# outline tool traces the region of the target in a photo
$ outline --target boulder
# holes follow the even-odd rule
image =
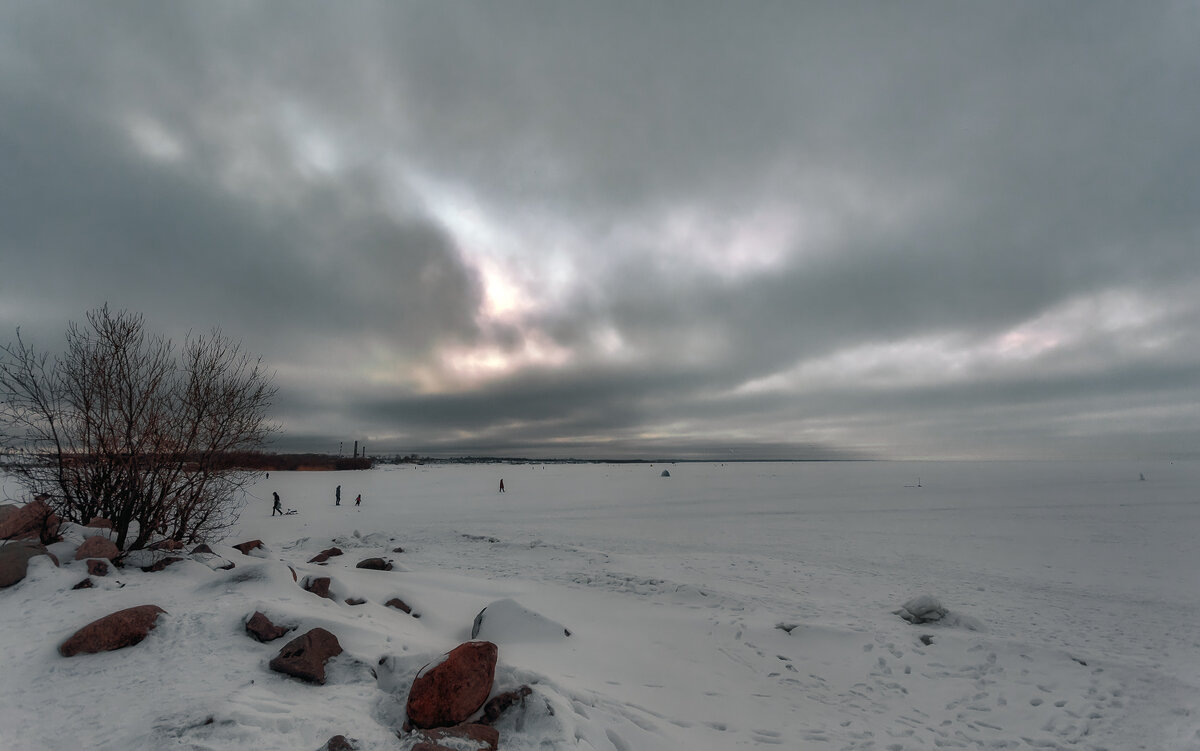
[[[331,557],[343,555],[343,551],[336,547],[332,547],[322,551],[308,561],[308,563],[312,563],[323,564]]]
[[[141,571],[149,573],[161,571],[171,564],[184,560],[183,558],[174,556],[169,556],[159,559],[150,565],[141,567]]]
[[[366,604],[367,600],[364,598],[351,597],[344,600],[345,603],[350,606],[356,606]]]
[[[200,551],[199,548],[191,554],[192,559],[205,565],[214,570],[227,570],[235,568],[235,564],[231,561],[213,553]]]
[[[180,541],[172,539],[164,539],[151,544],[147,548],[153,550],[179,551],[184,549],[185,545]]]
[[[424,739],[421,743],[428,743],[435,749],[449,748],[458,749],[471,749],[471,751],[497,751],[499,740],[499,732],[493,728],[483,724],[465,723],[451,727],[420,730],[417,734]],[[451,746],[443,745],[443,741],[451,741]]]
[[[207,543],[201,543],[194,548],[191,552],[192,555],[202,554],[215,555],[215,553]]]
[[[91,528],[112,530],[113,526],[111,521],[107,519],[99,517],[94,517],[84,526]]]
[[[265,551],[265,547],[261,540],[256,539],[231,546],[233,547],[241,552],[245,555],[251,555],[251,551],[256,550]]]
[[[89,575],[94,576],[106,576],[109,571],[109,561],[101,559],[88,559],[86,563]]]
[[[93,588],[94,584],[90,577],[84,579],[72,587],[72,590],[78,590],[82,589]]]
[[[919,624],[940,621],[947,615],[948,611],[942,605],[938,599],[930,595],[920,595],[907,601],[894,613],[910,623]]]
[[[399,598],[392,598],[385,603],[385,606],[398,609],[408,614],[412,613],[412,608]]]
[[[331,737],[319,751],[355,751],[358,747],[357,743],[352,739],[348,739],[343,735],[338,735]]]
[[[22,540],[0,544],[0,588],[5,588],[13,585],[24,579],[28,570],[28,561],[32,558],[39,555],[47,555],[58,565],[57,559],[39,542],[31,540]]]
[[[471,633],[471,639],[482,639],[498,643],[510,643],[553,642],[560,641],[570,636],[570,631],[562,624],[524,607],[510,598],[494,601],[486,607],[475,617]]]
[[[155,626],[158,616],[167,612],[155,605],[142,605],[118,611],[92,622],[78,631],[59,646],[59,653],[65,657],[70,657],[80,653],[92,653],[115,650],[140,643]]]
[[[100,536],[90,536],[80,545],[75,554],[75,560],[98,559],[115,560],[121,553],[120,549],[110,540],[106,537]]]
[[[665,469],[661,471],[660,477],[671,477],[671,475],[669,471]]]
[[[325,662],[343,651],[335,635],[322,628],[315,628],[286,644],[269,664],[270,669],[313,683],[325,684]]]
[[[0,539],[20,539],[41,538],[44,530],[46,539],[57,536],[60,520],[47,503],[42,500],[36,500],[23,506],[5,506],[0,508],[7,509],[0,514]]]
[[[532,693],[532,689],[526,684],[517,689],[499,694],[485,704],[483,722],[490,725],[497,721],[502,714],[515,704],[520,703],[523,707],[525,698]]]
[[[492,689],[499,648],[493,642],[473,641],[461,644],[446,654],[440,662],[424,666],[413,681],[407,700],[407,713],[412,726],[425,729],[451,726],[464,722],[483,705]]]
[[[391,571],[393,567],[392,561],[378,557],[373,557],[362,560],[357,564],[355,568],[385,571]]]
[[[306,577],[304,584],[302,585],[305,590],[324,598],[330,599],[334,599],[329,590],[331,581],[330,577]]]
[[[248,634],[260,642],[269,642],[284,636],[291,628],[276,625],[262,612],[256,611],[250,619],[245,623],[245,629]]]

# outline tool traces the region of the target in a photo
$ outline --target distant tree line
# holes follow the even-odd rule
[[[227,454],[220,459],[232,468],[257,471],[352,470],[371,469],[375,459],[365,457],[351,458],[314,453],[280,454],[257,452],[240,452]]]

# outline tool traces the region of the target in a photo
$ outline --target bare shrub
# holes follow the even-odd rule
[[[53,357],[37,351],[20,338],[0,350],[0,438],[11,456],[9,468],[31,495],[43,495],[61,518],[82,524],[97,516],[111,520],[121,549],[137,549],[160,536],[188,543],[207,540],[236,522],[243,504],[244,488],[252,476],[222,461],[226,453],[256,450],[275,429],[265,418],[276,390],[264,366],[217,330],[206,336],[188,336],[178,349],[167,337],[147,333],[142,315],[103,307],[87,313],[86,325],[69,324],[63,354]]]

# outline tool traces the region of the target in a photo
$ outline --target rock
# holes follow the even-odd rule
[[[269,664],[270,669],[313,683],[325,684],[325,664],[327,660],[343,652],[336,636],[322,628],[315,628],[289,642]]]
[[[309,560],[308,563],[324,564],[330,557],[339,556],[343,555],[343,551],[336,547],[332,547],[322,551]]]
[[[499,732],[493,728],[483,724],[465,723],[451,727],[420,730],[416,734],[425,739],[422,743],[428,743],[439,749],[444,748],[465,749],[469,748],[473,751],[496,751],[499,743]],[[441,741],[450,741],[452,745],[448,746],[441,744]]]
[[[282,637],[291,630],[291,628],[278,626],[271,622],[267,616],[260,611],[256,611],[250,619],[245,623],[245,629],[248,634],[260,642],[269,642]]]
[[[120,549],[110,540],[106,537],[100,536],[90,536],[80,545],[75,554],[75,560],[84,560],[92,558],[98,559],[115,560],[121,553]]]
[[[251,550],[260,550],[265,551],[265,547],[261,540],[256,539],[231,546],[233,547],[241,552],[245,555],[251,555]]]
[[[113,526],[111,521],[107,519],[99,517],[94,517],[84,526],[91,528],[112,530]]]
[[[202,554],[215,555],[215,553],[207,543],[201,543],[194,548],[191,552],[192,555]]]
[[[306,577],[303,587],[305,590],[324,598],[330,599],[334,599],[331,595],[329,589],[331,581],[330,577]]]
[[[138,644],[146,637],[149,631],[155,627],[158,616],[167,612],[155,605],[142,605],[118,611],[92,622],[78,631],[59,646],[59,653],[65,657],[70,657],[80,653],[94,653],[102,651],[110,651]]]
[[[485,607],[476,617],[472,627],[471,637],[501,643],[556,642],[570,636],[569,630],[561,624],[533,611],[529,610],[510,598],[506,598],[494,602]]]
[[[375,557],[362,560],[357,564],[355,568],[385,571],[391,571],[393,567],[392,562],[379,557]]]
[[[23,506],[9,506],[0,507],[7,510],[0,514],[0,539],[49,539],[57,536],[60,520],[47,503],[42,500],[36,500]]]
[[[449,652],[440,662],[423,667],[412,683],[407,702],[407,711],[410,723],[419,728],[431,728],[451,726],[465,721],[483,705],[491,691],[498,654],[497,645],[484,641],[473,641],[461,644]]]
[[[665,469],[661,472],[660,477],[671,477],[671,475],[669,471]]]
[[[85,578],[76,585],[72,587],[72,590],[78,590],[82,589],[93,588],[94,584],[90,578]]]
[[[385,606],[398,609],[408,614],[412,613],[411,607],[402,600],[398,598],[393,598],[385,603]]]
[[[44,545],[34,540],[22,540],[0,544],[0,588],[5,588],[13,585],[24,579],[28,570],[28,561],[32,558],[39,555],[48,555],[58,565],[57,558],[47,551]]]
[[[483,722],[490,725],[495,722],[505,711],[518,702],[523,706],[525,698],[532,693],[532,689],[526,684],[517,689],[502,693],[497,695],[487,702],[484,708],[484,715]]]
[[[149,573],[161,571],[171,564],[184,560],[183,558],[173,556],[169,556],[158,560],[152,564],[141,568],[142,571]]]
[[[920,624],[939,621],[946,616],[948,612],[936,598],[929,595],[922,595],[906,601],[898,610],[892,611],[908,622],[915,624]]]
[[[368,601],[363,598],[347,598],[345,601],[346,604],[352,606],[356,606],[364,604]]]
[[[94,576],[106,576],[109,571],[109,563],[107,560],[99,559],[88,559],[86,563],[89,575]]]
[[[202,563],[213,570],[229,570],[235,568],[235,564],[231,561],[213,553],[205,553],[198,549],[191,554],[193,560]]]
[[[401,547],[397,547],[392,550],[392,552],[397,553],[403,553],[406,551]]]
[[[153,550],[146,548],[141,548],[127,551],[122,554],[121,560],[124,567],[129,568],[141,568],[143,569],[154,566],[164,560],[172,557],[179,558],[176,556],[171,556],[168,552],[159,550]]]
[[[348,739],[343,735],[339,735],[332,736],[325,744],[320,751],[355,751],[358,747],[357,742],[352,739]]]
[[[185,548],[184,544],[178,540],[170,539],[164,539],[151,544],[147,548],[153,550],[179,551]]]

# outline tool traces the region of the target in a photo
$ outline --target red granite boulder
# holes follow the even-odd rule
[[[114,560],[120,555],[121,551],[111,540],[102,536],[92,536],[85,540],[76,551],[74,560],[99,559]]]
[[[419,728],[435,728],[456,725],[465,721],[484,704],[492,689],[498,653],[497,647],[493,642],[471,641],[460,645],[446,654],[442,661],[423,668],[414,680],[409,692],[407,710],[410,724]]]
[[[322,551],[309,560],[308,563],[324,564],[330,557],[339,556],[343,555],[343,551],[336,547],[332,547]]]
[[[250,619],[245,623],[245,629],[249,635],[261,642],[269,642],[282,637],[292,629],[274,624],[267,616],[260,611],[256,611]]]
[[[42,500],[36,500],[22,506],[0,506],[0,539],[40,539],[48,542],[56,536],[61,522],[49,505]]]
[[[70,657],[80,653],[92,653],[115,650],[140,643],[155,626],[158,616],[167,612],[155,605],[142,605],[118,611],[92,622],[78,631],[60,645],[59,652],[65,657]]]
[[[392,561],[379,557],[371,557],[363,560],[356,564],[356,568],[363,569],[386,571],[391,571],[393,567]]]
[[[5,588],[13,585],[24,579],[28,570],[28,562],[31,558],[41,555],[47,555],[58,565],[57,558],[46,549],[44,545],[34,540],[23,540],[4,543],[0,543],[0,588]]]
[[[385,606],[394,608],[402,611],[407,614],[411,614],[412,610],[410,606],[402,600],[398,598],[392,598],[385,603]]]
[[[319,751],[355,751],[358,747],[356,743],[353,739],[348,739],[343,735],[338,735],[331,737]]]
[[[257,549],[266,550],[261,540],[256,539],[231,546],[233,547],[241,552],[245,555],[251,555],[251,551]]]
[[[97,559],[89,559],[86,564],[90,576],[106,576],[109,571],[109,563],[107,560]]]
[[[307,577],[302,585],[305,590],[324,598],[330,599],[334,599],[330,592],[330,587],[331,581],[330,577]]]
[[[273,670],[313,683],[324,684],[326,679],[325,672],[325,662],[343,651],[335,635],[321,628],[315,628],[294,639],[282,648],[278,655],[270,661],[269,667]]]
[[[149,565],[141,567],[141,571],[148,573],[158,572],[161,571],[171,564],[184,560],[183,558],[175,556],[166,556],[168,557],[161,558]]]
[[[532,689],[526,684],[517,689],[499,694],[488,701],[484,708],[484,715],[482,722],[488,724],[494,724],[505,711],[514,705],[519,703],[523,706],[526,697],[532,693]]]

